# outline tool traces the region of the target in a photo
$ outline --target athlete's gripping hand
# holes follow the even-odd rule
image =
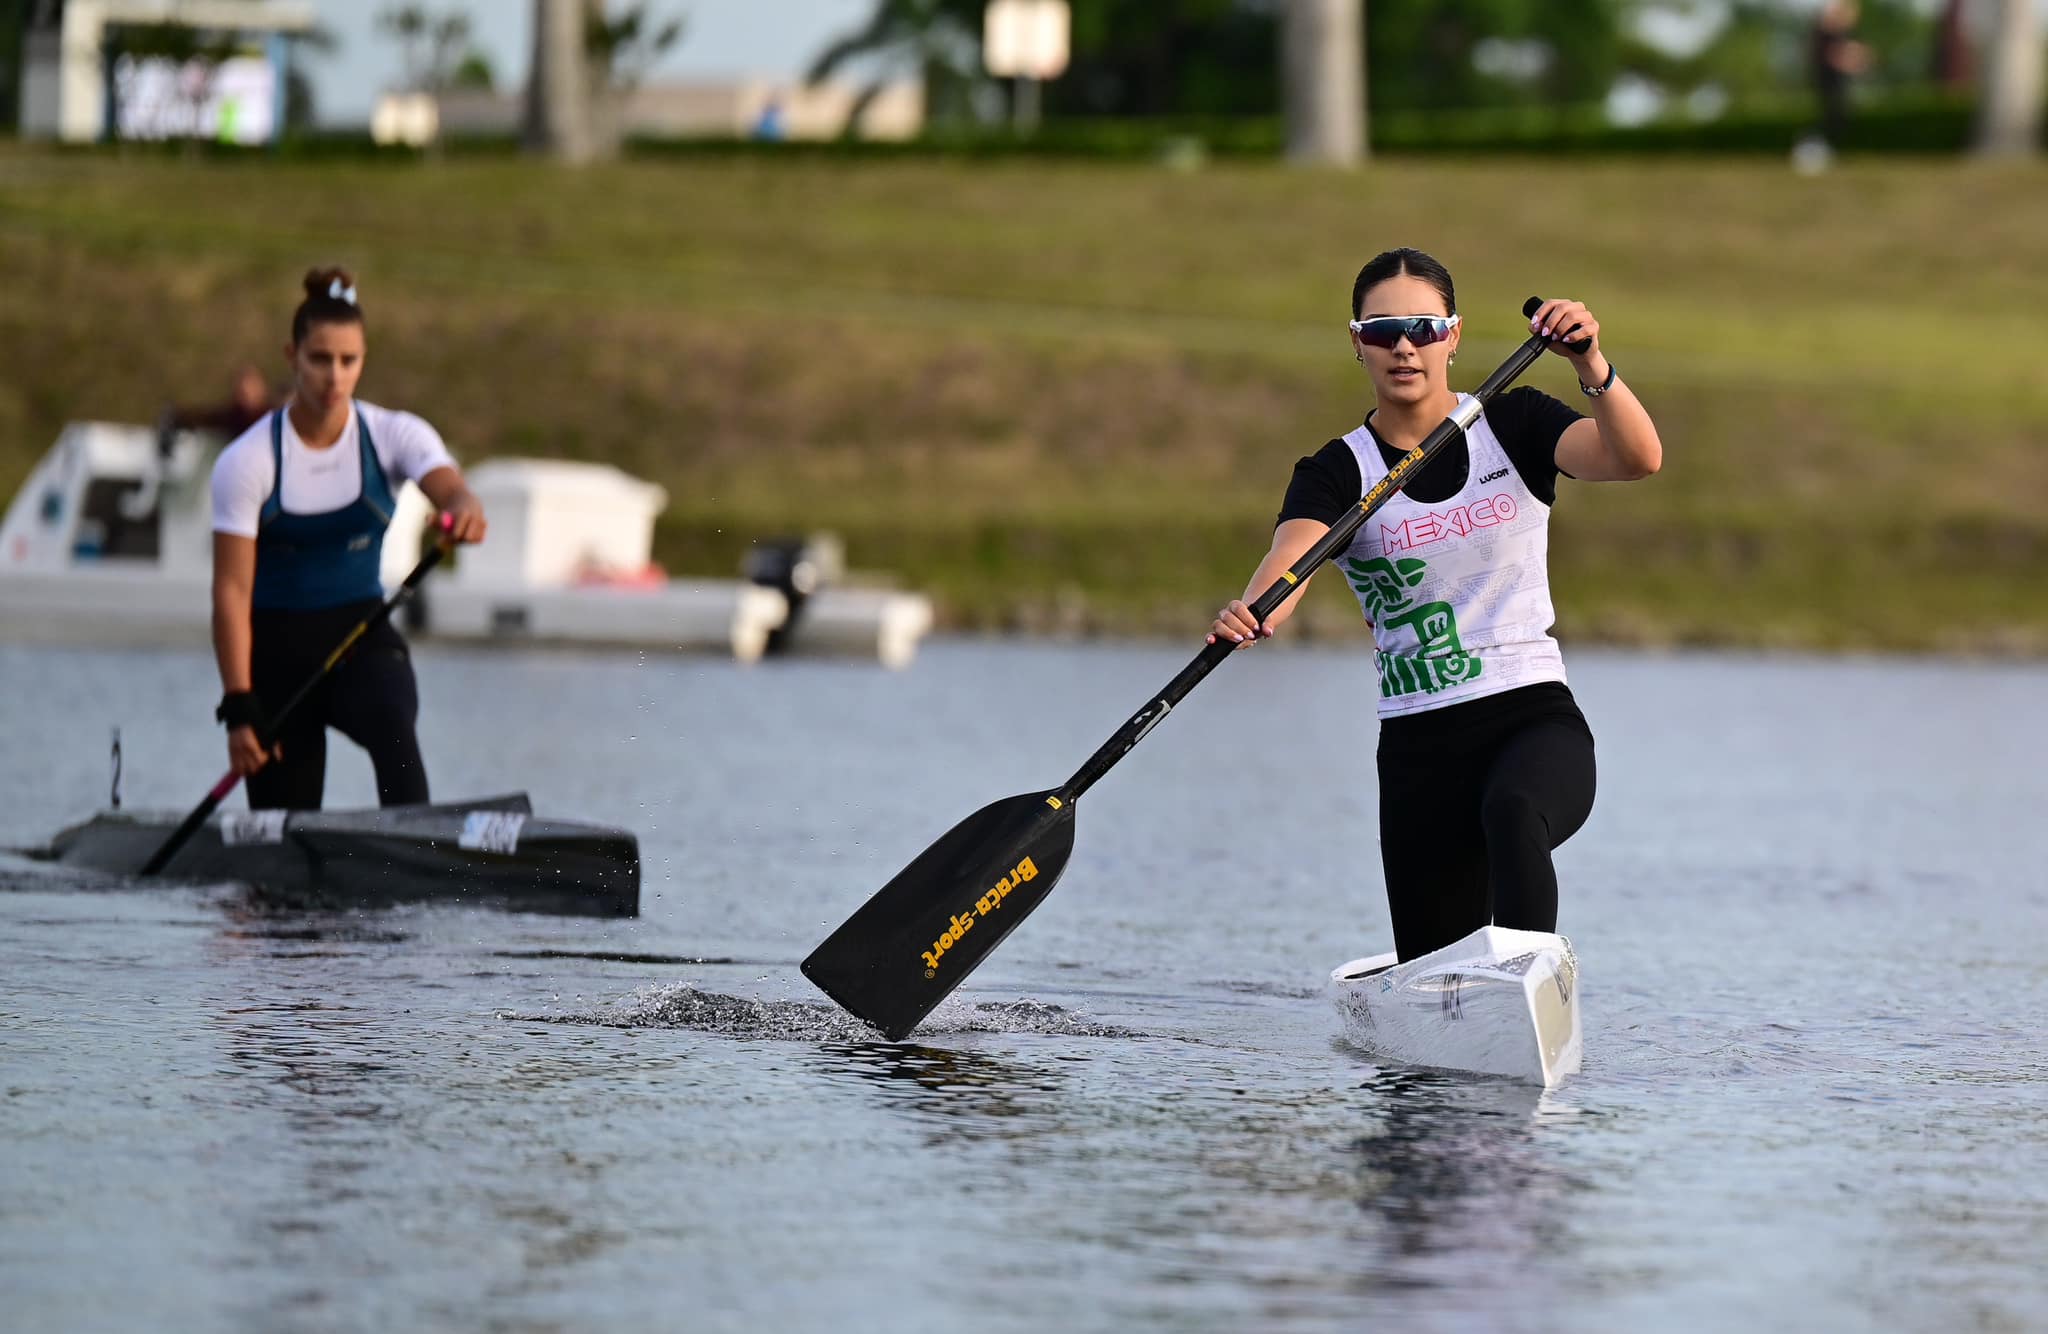
[[[1219,613],[1205,639],[1205,643],[1214,644],[1220,639],[1232,642],[1238,648],[1246,648],[1273,634],[1272,626],[1259,624],[1249,607],[1241,600],[1234,600]]]
[[[487,528],[487,522],[481,502],[465,488],[450,500],[443,512],[443,524],[447,540],[456,543],[479,543],[484,540]]]
[[[230,767],[235,774],[245,778],[255,773],[265,766],[270,757],[262,748],[255,728],[248,726],[240,726],[231,729],[228,734],[228,744]]]
[[[1566,357],[1581,371],[1581,382],[1586,382],[1586,373],[1598,363],[1601,373],[1601,379],[1605,379],[1605,362],[1599,346],[1599,323],[1583,303],[1566,299],[1552,299],[1543,303],[1531,320],[1531,331],[1551,340],[1549,350]],[[1588,347],[1581,353],[1566,345],[1585,340]]]

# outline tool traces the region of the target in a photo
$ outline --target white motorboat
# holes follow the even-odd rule
[[[818,538],[769,550],[781,563],[743,580],[671,580],[650,563],[655,518],[668,503],[664,490],[605,465],[554,460],[488,459],[467,473],[491,517],[491,540],[467,550],[425,585],[407,612],[412,634],[458,642],[594,644],[727,653],[744,662],[778,651],[868,656],[894,668],[906,665],[933,624],[932,604],[916,592],[844,582],[843,559]],[[0,642],[205,645],[208,632],[211,542],[208,478],[214,449],[194,434],[179,434],[162,453],[154,429],[83,421],[68,426],[0,518]],[[387,590],[417,563],[432,507],[409,482],[401,491],[380,559]],[[836,558],[822,561],[813,553],[828,547]]]
[[[1401,1064],[1502,1076],[1551,1087],[1581,1068],[1583,1052],[1576,959],[1568,940],[1560,935],[1487,926],[1442,949],[1402,964],[1392,952],[1348,962],[1332,972],[1333,995],[1350,1042],[1374,1056]]]

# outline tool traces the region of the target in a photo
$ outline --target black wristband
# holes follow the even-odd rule
[[[260,731],[264,723],[264,711],[257,695],[249,690],[225,693],[216,709],[216,719],[230,728],[249,727]]]

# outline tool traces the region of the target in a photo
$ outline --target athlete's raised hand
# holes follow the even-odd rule
[[[1531,331],[1551,340],[1549,350],[1564,356],[1583,369],[1600,356],[1598,321],[1583,303],[1567,299],[1552,299],[1544,302],[1531,319]],[[1567,345],[1583,340],[1587,343],[1584,351],[1578,351]]]

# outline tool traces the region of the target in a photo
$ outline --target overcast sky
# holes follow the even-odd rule
[[[688,24],[682,38],[655,69],[654,77],[795,76],[831,39],[857,27],[872,11],[872,0],[648,0],[657,17],[683,16]],[[376,16],[390,6],[390,0],[313,0],[321,24],[335,35],[339,47],[329,55],[310,54],[306,66],[315,88],[319,119],[328,124],[365,123],[377,94],[401,81],[399,44],[377,31]],[[417,0],[430,15],[464,11],[471,19],[475,46],[488,57],[501,89],[516,90],[524,86],[530,55],[531,0]]]

